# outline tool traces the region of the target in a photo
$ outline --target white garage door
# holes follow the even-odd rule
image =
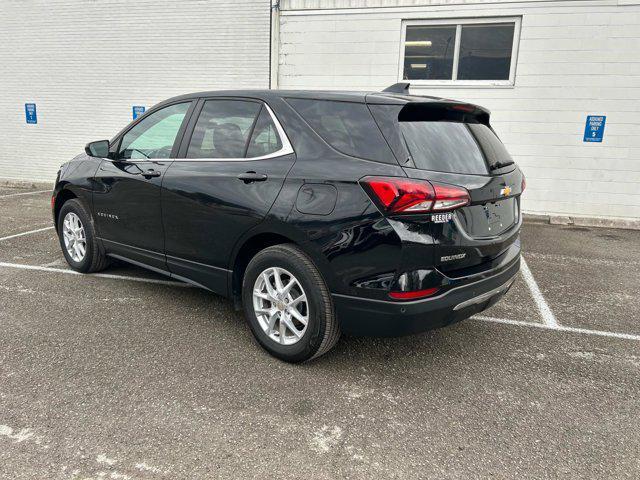
[[[0,6],[0,127],[2,142],[0,150],[0,178],[53,181],[59,165],[81,151],[88,141],[111,137],[131,120],[133,106],[150,106],[170,96],[196,91],[226,88],[269,88],[269,0],[114,1],[47,0],[43,1],[1,1]],[[37,123],[27,123],[26,104],[36,104]]]

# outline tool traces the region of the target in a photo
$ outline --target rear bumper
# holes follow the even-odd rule
[[[338,294],[333,294],[333,299],[339,321],[343,332],[354,335],[371,336],[398,336],[422,332],[451,324],[467,318],[484,310],[495,304],[510,288],[520,267],[520,259],[519,254],[511,264],[494,275],[454,288],[439,296],[427,299],[407,302],[398,302],[369,299]]]

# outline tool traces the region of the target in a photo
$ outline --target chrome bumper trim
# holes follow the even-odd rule
[[[470,299],[460,303],[456,305],[453,309],[455,311],[486,301],[499,294],[507,291],[513,283],[516,278],[515,276],[502,285],[496,288]]]

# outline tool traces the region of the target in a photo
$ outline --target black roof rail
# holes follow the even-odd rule
[[[384,89],[383,92],[391,93],[408,94],[409,94],[409,89],[410,83],[408,82],[401,82],[394,84]]]

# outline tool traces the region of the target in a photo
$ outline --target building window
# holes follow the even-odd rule
[[[512,86],[515,80],[515,70],[520,27],[520,18],[481,19],[414,21],[403,21],[400,73],[400,80],[410,80],[412,84],[422,85],[465,86]]]

